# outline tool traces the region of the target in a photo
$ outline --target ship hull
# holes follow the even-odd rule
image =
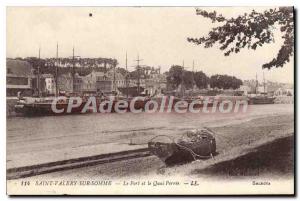
[[[54,112],[52,108],[50,103],[43,104],[37,103],[39,104],[30,104],[16,105],[15,108],[15,112],[27,116],[42,116],[61,115],[76,114],[80,114],[83,108],[83,104],[78,107],[74,108],[72,108],[70,112],[67,112],[68,104],[56,104],[57,111],[58,110],[63,110],[63,112],[59,113]]]
[[[111,110],[108,110],[109,107],[108,103],[103,106],[103,111],[100,110],[100,106],[101,102],[97,100],[96,106],[96,110],[90,109],[85,110],[84,108],[87,103],[88,102],[83,102],[78,106],[73,108],[72,107],[70,111],[68,111],[68,103],[56,103],[55,107],[55,109],[63,111],[58,113],[53,110],[52,105],[50,102],[46,103],[33,103],[29,104],[25,103],[15,105],[15,112],[19,114],[21,114],[25,116],[41,116],[62,115],[83,114],[84,114],[96,112],[99,113],[103,112],[105,113],[116,112],[115,109],[115,105],[117,101],[112,101],[112,105]],[[144,110],[145,106],[145,105],[148,100],[136,100],[134,104],[134,109],[139,110]],[[122,109],[127,112],[131,112],[130,107],[129,107]],[[128,105],[130,105],[130,101],[128,101]]]
[[[213,132],[206,130],[202,130],[200,131],[189,131],[184,135],[177,141],[173,138],[172,142],[168,143],[161,141],[154,141],[155,138],[159,138],[161,136],[157,136],[148,142],[148,147],[151,153],[161,159],[168,166],[172,166],[178,164],[182,164],[190,162],[195,160],[202,159],[208,159],[215,155],[216,155],[216,141],[211,133]],[[167,137],[170,139],[172,138]]]
[[[189,150],[182,147],[177,144],[173,143],[163,143],[159,144],[160,148],[152,143],[149,143],[148,146],[150,150],[150,152],[158,157],[168,166],[183,164],[191,162],[197,159],[202,159],[202,160],[211,158],[212,156],[216,154],[216,144],[214,140],[211,144],[205,143],[207,142],[196,143],[192,146],[195,146]],[[194,156],[192,155],[190,150],[192,150],[192,151],[201,156]],[[163,153],[159,153],[160,151],[165,152]]]
[[[264,98],[259,98],[253,97],[255,98],[251,98],[249,99],[249,103],[250,105],[259,104],[274,104],[275,102],[275,98],[268,97]]]

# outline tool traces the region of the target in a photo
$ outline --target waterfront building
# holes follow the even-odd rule
[[[166,76],[161,74],[151,74],[145,81],[145,94],[152,96],[154,95],[163,94],[166,89],[167,85]]]
[[[56,89],[55,79],[53,75],[51,74],[42,74],[41,77],[41,79],[46,83],[42,86],[45,86],[43,92],[47,94],[48,95],[55,95]]]
[[[98,74],[96,78],[96,89],[97,93],[102,94],[102,93],[105,94],[109,93],[113,91],[113,85],[112,81],[109,76],[105,73],[101,72],[98,72]]]
[[[7,96],[17,96],[18,92],[21,92],[23,96],[31,96],[33,93],[33,85],[32,81],[35,76],[34,77],[34,72],[33,68],[29,62],[21,60],[15,59],[7,59],[6,62],[6,71],[7,69],[6,76],[6,88]]]
[[[135,87],[139,85],[141,90],[140,93],[143,94],[153,96],[153,95],[162,93],[166,88],[166,84],[167,84],[165,75],[160,74],[160,67],[156,68],[148,66],[139,66],[139,68],[132,72],[130,74],[128,82],[129,87]]]
[[[246,85],[241,85],[238,90],[239,92],[240,90],[243,94],[244,95],[248,95],[248,93],[251,93],[251,87],[250,87]]]
[[[79,93],[83,92],[82,91],[82,82],[83,84],[82,76],[80,76],[77,72],[74,76],[73,85],[74,83],[74,92]]]
[[[96,94],[97,93],[99,94],[104,93],[108,93],[112,91],[112,82],[108,76],[103,72],[92,71],[90,74],[81,77],[82,79],[82,86],[81,91],[85,93],[92,93]]]
[[[58,81],[58,88],[59,92],[72,93],[73,91],[73,77],[71,73],[65,73],[63,74],[59,74],[57,79]]]
[[[294,96],[294,90],[289,88],[289,89],[280,88],[278,89],[274,92],[275,97],[276,96]]]
[[[113,91],[115,91],[119,92],[119,90],[117,89],[121,88],[126,87],[126,81],[125,76],[120,73],[117,69],[115,71],[113,68],[109,70],[106,74],[107,78],[112,81],[112,88]],[[113,89],[114,88],[114,84],[115,84],[115,89]],[[114,82],[116,83],[114,83],[113,83]]]

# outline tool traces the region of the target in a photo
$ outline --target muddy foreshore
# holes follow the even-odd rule
[[[166,167],[164,163],[154,156],[111,163],[46,174],[32,177],[32,179],[53,179],[57,178],[62,179],[88,179],[86,178],[101,179],[124,178],[129,177],[140,178],[146,176],[150,176],[167,177],[171,175],[207,178],[212,179],[222,177],[232,179],[238,179],[238,178],[276,175],[285,177],[293,175],[294,153],[294,133],[294,115],[275,115],[267,117],[256,118],[249,121],[237,124],[216,127],[211,129],[216,132],[217,149],[218,155],[211,159],[203,161],[195,161],[191,163],[172,167]]]

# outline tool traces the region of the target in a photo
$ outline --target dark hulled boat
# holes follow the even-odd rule
[[[263,73],[263,86],[264,90],[263,93],[257,94],[258,81],[257,80],[257,74],[256,77],[256,85],[255,90],[256,96],[252,97],[249,97],[249,101],[247,102],[251,105],[258,104],[274,104],[275,102],[275,97],[271,97],[267,95],[265,83],[265,78]]]
[[[51,98],[31,98],[28,100],[24,99],[20,99],[15,106],[15,112],[22,115],[27,116],[41,116],[56,115],[60,115],[81,114],[92,113],[95,111],[90,109],[85,111],[83,110],[86,104],[88,104],[88,97],[82,98],[82,103],[76,107],[72,107],[70,111],[68,111],[68,107],[70,99],[68,98],[62,99],[54,103],[53,103],[55,97]],[[120,99],[116,98],[113,99],[101,98],[96,97],[96,112],[101,112],[99,108],[101,103],[105,101],[105,105],[104,103],[103,108],[106,112],[109,106],[107,101],[111,101],[111,112],[115,112],[114,108],[116,103]],[[134,109],[138,110],[140,109],[144,110],[146,102],[150,100],[147,98],[139,99],[135,100],[134,105]],[[134,98],[128,98],[124,99],[121,99],[127,101],[129,106],[123,110],[130,112],[130,105]],[[55,108],[58,110],[62,110],[62,112],[58,113],[53,110],[52,105],[55,104]]]
[[[19,114],[23,114],[25,116],[38,116],[57,115],[76,114],[80,114],[86,102],[83,101],[80,105],[80,106],[72,108],[70,112],[67,113],[67,110],[69,101],[70,100],[66,98],[63,102],[62,100],[57,102],[55,106],[57,110],[63,110],[63,112],[59,113],[57,113],[53,110],[52,105],[54,98],[32,98],[29,100],[23,99],[19,99],[19,100],[15,106],[15,112]]]
[[[261,96],[257,96],[253,97],[250,97],[249,99],[249,103],[250,105],[259,104],[274,104],[275,102],[275,97]]]
[[[182,164],[190,162],[195,160],[202,159],[207,159],[213,157],[216,153],[216,142],[212,131],[208,129],[201,129],[203,130],[189,131],[187,132],[177,140],[173,139],[168,136],[157,136],[148,142],[148,145],[150,152],[158,157],[169,166],[177,164]],[[158,139],[162,137],[166,137],[170,140],[167,142]]]

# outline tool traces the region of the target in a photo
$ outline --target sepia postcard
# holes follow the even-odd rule
[[[7,195],[295,195],[294,160],[294,121],[294,7],[93,7],[10,7],[6,8],[6,180]]]

